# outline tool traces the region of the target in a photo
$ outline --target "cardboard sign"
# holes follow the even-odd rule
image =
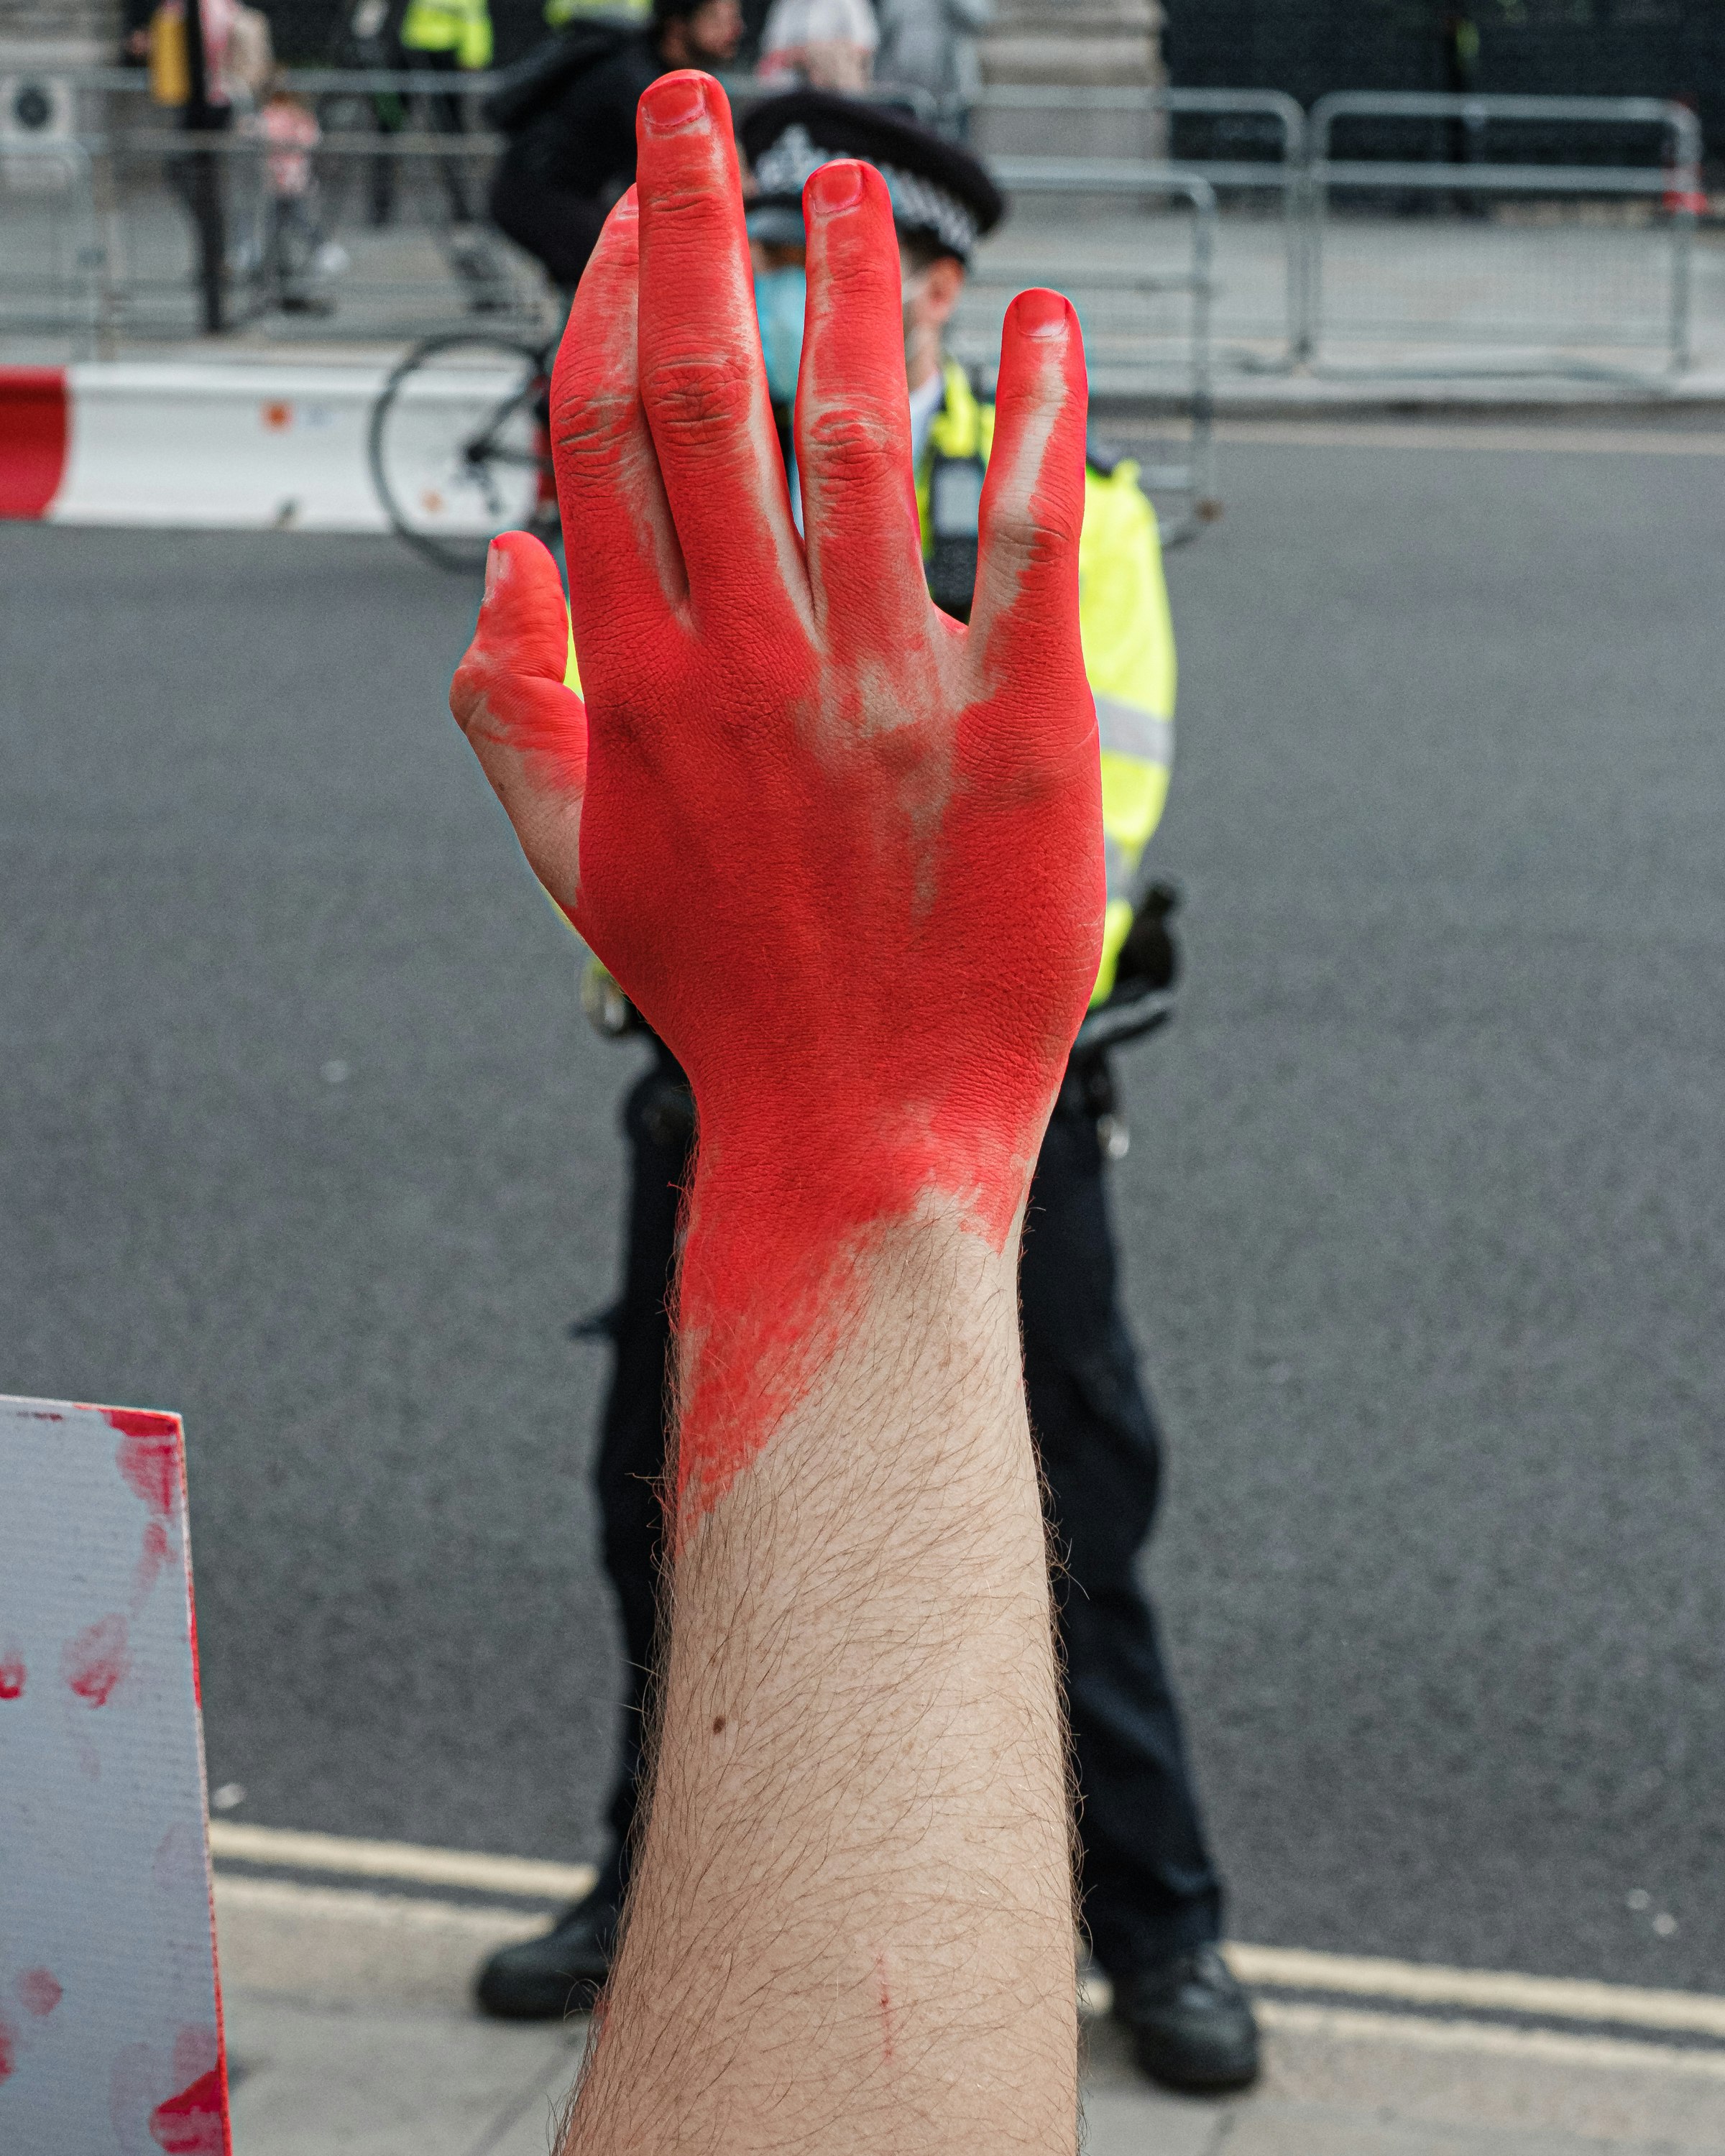
[[[41,2156],[226,2156],[230,2146],[206,1826],[207,1812],[180,1419],[173,1414],[0,1398],[0,2149]]]

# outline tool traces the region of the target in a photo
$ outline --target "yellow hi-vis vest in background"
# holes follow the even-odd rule
[[[480,69],[489,67],[493,55],[493,34],[487,0],[410,0],[399,31],[400,44],[406,49],[427,52],[454,52],[461,69]]]
[[[1177,670],[1173,636],[1154,511],[1137,483],[1137,465],[1123,460],[1109,471],[1088,464],[1079,557],[1081,636],[1086,670],[1097,705],[1107,896],[1102,957],[1091,1004],[1101,1004],[1112,993],[1119,954],[1134,920],[1132,891],[1139,862],[1163,811],[1171,772]],[[962,367],[947,362],[944,403],[931,424],[929,449],[915,478],[925,554],[932,545],[930,498],[932,456],[986,460],[992,446],[995,408],[976,399]],[[578,691],[580,683],[572,632],[565,682]]]
[[[651,15],[651,0],[545,0],[543,19],[553,30],[565,28],[575,22],[592,18],[630,18],[644,23]]]
[[[1163,810],[1171,770],[1177,673],[1174,641],[1154,511],[1138,484],[1137,465],[1122,460],[1108,471],[1088,464],[1079,558],[1081,637],[1086,672],[1096,701],[1100,737],[1107,888],[1103,954],[1091,1004],[1101,1004],[1112,992],[1119,953],[1133,922],[1132,886],[1142,854]],[[926,554],[932,547],[930,478],[933,456],[987,460],[992,446],[995,408],[976,399],[963,367],[949,360],[944,369],[945,398],[931,425],[928,449],[916,477],[918,507]]]

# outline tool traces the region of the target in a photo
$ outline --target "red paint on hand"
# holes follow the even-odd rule
[[[112,1614],[100,1620],[77,1635],[62,1650],[61,1667],[63,1678],[70,1690],[93,1708],[103,1707],[129,1667],[128,1630],[125,1618]]]
[[[123,1437],[116,1460],[121,1473],[132,1491],[164,1519],[172,1516],[179,1491],[181,1435],[177,1417],[151,1411],[104,1409],[104,1417]]]
[[[16,1989],[23,2005],[32,2015],[43,2018],[51,2014],[64,1996],[63,1987],[48,1969],[38,1967],[23,1971],[17,1979]]]
[[[226,2147],[223,2094],[220,2068],[212,2067],[185,2087],[158,2105],[150,2116],[149,2130],[152,2138],[170,2156],[223,2156]]]
[[[0,1702],[14,1700],[23,1696],[27,1681],[26,1666],[21,1652],[16,1646],[9,1645],[0,1655]]]
[[[1078,641],[1076,552],[1083,509],[1084,367],[1076,319],[1057,295],[1023,295],[1008,312],[973,624],[961,629],[927,599],[911,483],[898,253],[885,182],[865,167],[829,166],[809,182],[809,303],[796,424],[807,542],[793,528],[760,358],[728,108],[716,84],[684,74],[662,78],[641,101],[638,187],[614,212],[578,292],[552,382],[552,435],[586,706],[564,688],[561,594],[551,557],[522,534],[497,542],[479,627],[451,701],[542,880],[689,1071],[699,1106],[700,1151],[680,1275],[679,1487],[686,1522],[717,1498],[816,1375],[854,1310],[862,1259],[881,1231],[940,1195],[998,1250],[1012,1229],[1097,963],[1104,901],[1096,722]]]

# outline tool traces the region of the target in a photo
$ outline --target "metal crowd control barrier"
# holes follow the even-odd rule
[[[1022,249],[1011,254],[978,253],[949,335],[955,356],[985,372],[997,363],[1001,320],[1010,295],[1031,280],[1063,290],[1074,305],[1084,331],[1092,394],[1166,405],[1187,436],[1173,439],[1160,459],[1144,459],[1140,477],[1158,501],[1164,544],[1178,544],[1215,514],[1209,314],[1216,212],[1216,193],[1209,181],[1173,165],[1129,161],[1001,158],[993,169],[1014,198],[1098,198],[1140,204],[1131,244],[1100,259],[1077,259],[1070,223],[1062,226],[1056,251],[1041,263]],[[1189,214],[1178,221],[1167,208],[1171,198],[1186,204]]]
[[[300,217],[269,185],[270,158],[283,155],[243,112],[222,132],[187,134],[151,102],[142,70],[106,69],[69,74],[79,131],[69,149],[91,174],[96,230],[92,255],[99,349],[110,354],[126,342],[189,338],[201,332],[199,217],[214,194],[220,228],[217,266],[223,328],[262,327],[272,338],[401,340],[482,315],[492,324],[538,333],[550,324],[549,299],[538,271],[485,225],[486,186],[501,141],[478,125],[478,103],[496,79],[485,74],[451,80],[422,70],[290,70],[287,83],[316,107],[324,131],[309,156],[315,183]],[[39,246],[0,182],[0,335],[27,326],[7,294]],[[84,327],[64,310],[41,310],[28,326],[82,344]],[[445,124],[459,110],[461,132]]]
[[[1168,379],[1170,352],[1189,338],[1192,408],[1205,414],[1218,342],[1229,367],[1503,374],[1535,365],[1621,374],[1629,352],[1652,348],[1672,372],[1686,363],[1700,130],[1686,108],[1659,100],[1344,95],[1322,99],[1309,118],[1278,93],[995,86],[929,116],[978,140],[1009,128],[1056,140],[1064,115],[1091,131],[1110,114],[1147,144],[1168,126],[1214,126],[1228,155],[1196,159],[996,159],[1022,211],[978,256],[978,289],[1014,277],[1070,284],[1092,336],[1100,382]],[[223,227],[220,275],[227,326],[253,325],[269,336],[398,340],[483,316],[528,332],[549,327],[551,300],[537,269],[483,225],[485,186],[500,142],[477,125],[492,76],[327,69],[292,70],[290,85],[316,105],[323,128],[307,222],[292,229],[268,182],[270,146],[240,124],[223,134],[188,136],[150,105],[141,69],[74,71],[74,135],[0,146],[0,331],[68,337],[78,346],[193,336],[200,327],[193,210],[216,167]],[[1589,131],[1657,128],[1663,163],[1551,163],[1481,155],[1490,137],[1527,126]],[[1411,146],[1441,157],[1336,157],[1336,131],[1352,124],[1423,130]],[[1168,260],[1170,198],[1189,205],[1197,259]],[[741,104],[778,86],[742,77],[730,85]],[[1189,307],[1177,335],[1168,319],[1175,301]]]
[[[225,327],[234,330],[267,321],[272,334],[399,340],[481,316],[491,326],[536,329],[549,325],[548,299],[539,270],[491,233],[484,218],[487,184],[499,142],[482,132],[454,136],[418,126],[377,134],[357,128],[326,131],[311,157],[318,183],[300,223],[267,181],[273,146],[252,134],[190,135],[157,128],[114,135],[93,145],[98,172],[110,174],[111,210],[106,254],[112,276],[111,318],[131,336],[163,338],[197,334],[196,244],[182,177],[193,158],[212,157],[219,166]],[[387,220],[373,215],[380,178],[391,208]]]
[[[1245,213],[1220,218],[1214,233],[1210,328],[1215,341],[1227,340],[1229,362],[1245,370],[1286,369],[1299,356],[1304,254],[1301,216],[1306,153],[1306,116],[1293,98],[1274,91],[1158,88],[1101,88],[999,85],[973,93],[952,107],[952,115],[973,137],[998,131],[994,115],[1057,126],[1062,115],[1137,118],[1144,129],[1143,154],[1206,182]],[[1269,145],[1265,156],[1170,157],[1165,141],[1168,121],[1200,117],[1259,137]]]
[[[69,337],[75,357],[93,356],[99,347],[104,294],[103,259],[90,158],[83,145],[72,138],[8,140],[0,150],[0,213],[4,218],[8,242],[0,253],[0,332],[24,338]]]
[[[1317,365],[1343,342],[1367,351],[1355,363],[1378,376],[1552,371],[1612,375],[1611,355],[1635,347],[1661,350],[1669,372],[1688,363],[1692,257],[1702,144],[1696,116],[1683,105],[1655,100],[1343,93],[1322,98],[1311,112],[1301,357]],[[1667,154],[1659,165],[1546,163],[1481,157],[1486,128],[1509,126],[1662,130]],[[1332,132],[1348,121],[1443,123],[1453,155],[1443,161],[1332,157]],[[1425,215],[1336,217],[1330,198],[1346,192],[1425,211]],[[1404,357],[1409,346],[1443,348],[1436,359]],[[1501,198],[1497,215],[1487,214],[1487,198]]]

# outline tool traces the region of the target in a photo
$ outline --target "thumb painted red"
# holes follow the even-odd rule
[[[1081,658],[1076,596],[1086,394],[1081,336],[1068,303],[1051,292],[1021,294],[1007,313],[973,623],[962,629],[927,597],[912,486],[898,252],[885,183],[863,164],[829,165],[808,182],[809,307],[795,424],[807,540],[793,526],[763,377],[729,110],[716,84],[686,72],[660,79],[639,106],[638,186],[614,211],[576,299],[553,381],[552,429],[585,705],[565,687],[562,593],[550,556],[523,534],[496,542],[475,639],[455,678],[451,701],[542,880],[691,1074],[701,1133],[677,1298],[680,1527],[716,1501],[817,1377],[855,1310],[861,1264],[884,1229],[942,1199],[998,1250],[1014,1230],[1065,1057],[1096,973],[1105,892],[1095,714]]]

